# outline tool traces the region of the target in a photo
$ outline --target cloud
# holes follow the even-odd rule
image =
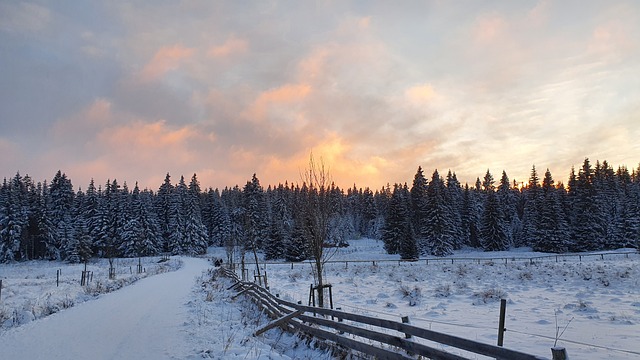
[[[305,84],[286,84],[274,89],[270,89],[259,94],[257,98],[243,115],[250,120],[258,122],[267,120],[268,115],[274,115],[278,118],[277,121],[289,123],[292,119],[295,125],[295,119],[300,117],[295,115],[295,105],[306,98],[310,94],[312,90],[310,86]]]
[[[113,117],[112,110],[112,104],[108,99],[100,98],[95,100],[92,104],[69,118],[57,120],[52,127],[54,136],[67,141],[71,136],[76,138],[81,134],[83,136],[90,135],[91,132],[95,133],[111,123]]]
[[[405,91],[405,95],[410,103],[418,105],[427,103],[431,102],[438,96],[433,87],[429,84],[419,85],[413,86],[409,88]]]
[[[233,35],[232,35],[221,45],[211,47],[207,53],[208,56],[214,58],[224,58],[246,53],[249,49],[249,45],[247,40],[239,38]]]
[[[160,78],[168,72],[179,68],[182,63],[193,56],[196,51],[192,48],[188,48],[179,44],[167,47],[163,47],[157,51],[153,57],[143,68],[140,74],[140,77],[142,81],[148,82],[156,80]]]

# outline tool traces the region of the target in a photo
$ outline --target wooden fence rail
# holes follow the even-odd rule
[[[275,296],[265,289],[253,283],[242,282],[234,272],[223,268],[225,274],[237,283],[232,287],[239,291],[234,297],[241,293],[249,296],[258,306],[275,321],[256,331],[256,336],[277,326],[290,330],[296,329],[318,339],[325,340],[376,358],[395,359],[414,359],[418,356],[439,360],[462,360],[467,358],[442,350],[443,346],[466,351],[473,354],[489,356],[496,359],[525,360],[540,360],[544,358],[501,347],[495,346],[421,328],[405,323],[361,315],[330,309],[306,306],[286,301]],[[426,345],[425,341],[437,343],[436,347]],[[405,335],[411,335],[410,340]]]

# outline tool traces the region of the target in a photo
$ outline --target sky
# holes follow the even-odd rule
[[[428,178],[434,170],[455,172],[462,183],[472,183],[489,170],[497,180],[504,169],[512,181],[527,182],[533,164],[541,174],[548,167],[557,181],[566,181],[572,166],[580,167],[585,158],[637,169],[640,155],[640,1],[546,1],[346,1],[196,1],[0,1],[0,176],[29,175],[36,181],[51,180],[58,169],[67,174],[75,187],[86,188],[91,178],[100,185],[109,179],[156,190],[169,172],[175,184],[182,174],[188,180],[195,172],[203,188],[242,185],[255,173],[262,184],[299,183],[311,157],[323,164],[337,186],[380,188],[387,184],[410,182],[420,165]]]

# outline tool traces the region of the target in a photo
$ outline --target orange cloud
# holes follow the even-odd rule
[[[288,110],[291,105],[304,99],[308,96],[312,89],[309,85],[303,84],[287,84],[278,88],[268,90],[261,93],[245,113],[245,116],[251,120],[256,121],[264,121],[271,110],[275,110],[282,105],[286,105]]]
[[[191,138],[199,136],[197,132],[190,126],[176,129],[171,129],[167,127],[165,121],[161,120],[153,123],[136,122],[113,129],[108,129],[102,132],[98,137],[101,142],[108,146],[115,148],[126,148],[136,150],[137,153],[147,153],[159,150],[165,151],[170,148],[182,147]]]
[[[177,69],[184,60],[191,58],[194,54],[194,49],[185,47],[178,44],[170,47],[164,47],[158,50],[150,62],[145,65],[141,72],[140,76],[143,81],[152,81],[159,78],[169,71]]]
[[[246,53],[248,50],[248,43],[245,39],[241,39],[236,37],[232,35],[221,45],[212,47],[207,54],[209,57],[216,58],[228,57],[232,55]]]
[[[437,95],[435,91],[432,86],[428,84],[423,84],[425,85],[420,85],[414,86],[410,88],[405,91],[405,95],[409,101],[415,104],[421,104],[431,102]]]

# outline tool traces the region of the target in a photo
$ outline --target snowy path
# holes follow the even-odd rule
[[[48,317],[8,331],[0,336],[0,357],[7,360],[24,359],[182,359],[192,350],[188,348],[183,325],[187,318],[187,309],[185,305],[193,286],[195,277],[208,267],[207,261],[203,259],[183,258],[184,266],[177,271],[150,277],[112,293],[104,295],[93,301],[86,302]]]

